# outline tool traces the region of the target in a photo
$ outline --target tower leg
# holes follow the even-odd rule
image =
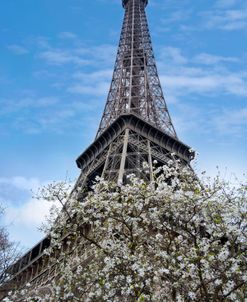
[[[153,165],[152,160],[151,149],[150,142],[149,140],[147,141],[148,147],[148,160],[150,172],[150,181],[153,181],[154,180],[153,173]]]
[[[104,167],[102,174],[103,179],[104,178],[106,169],[107,169],[109,163],[109,159],[111,152],[112,148],[112,144],[111,144],[107,153],[107,157],[105,162]]]
[[[127,129],[125,130],[124,141],[123,148],[121,158],[120,168],[119,170],[118,183],[120,186],[123,182],[124,170],[125,166],[127,151],[129,135],[129,129]]]

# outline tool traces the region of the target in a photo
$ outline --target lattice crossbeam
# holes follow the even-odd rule
[[[175,137],[177,136],[171,120],[164,97],[159,79],[153,51],[145,10],[148,1],[140,0],[129,0],[123,2],[125,13],[119,45],[113,76],[103,116],[98,130],[97,137],[99,137],[104,130],[117,118],[122,114],[127,113],[134,113],[163,131]]]

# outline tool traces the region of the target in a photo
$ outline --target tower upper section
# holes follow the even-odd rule
[[[125,14],[120,39],[117,56],[114,68],[113,76],[105,108],[97,135],[98,138],[119,116],[125,114],[133,114],[151,124],[157,128],[170,135],[176,138],[176,133],[171,120],[164,97],[158,75],[145,10],[148,0],[124,0],[123,3],[125,10]]]
[[[126,6],[128,3],[129,2],[131,1],[129,0],[122,0],[122,3],[123,7],[127,7]],[[145,7],[148,3],[148,0],[141,0],[145,5]]]

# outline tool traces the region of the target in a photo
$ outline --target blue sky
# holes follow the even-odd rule
[[[32,201],[30,191],[53,180],[64,180],[67,174],[73,180],[80,174],[74,162],[76,158],[94,139],[109,89],[124,11],[119,0],[95,0],[91,1],[79,0],[2,0],[0,15],[0,192],[0,199],[6,207],[6,212],[2,222],[9,228],[11,239],[20,241],[25,248],[31,247],[42,235],[37,230],[50,206],[41,201]],[[207,170],[210,175],[215,175],[218,164],[224,176],[231,179],[235,173],[242,179],[247,167],[246,159],[247,137],[247,58],[246,43],[247,33],[247,2],[240,0],[150,0],[147,8],[147,12],[159,73],[169,110],[180,139],[199,152],[196,170]]]

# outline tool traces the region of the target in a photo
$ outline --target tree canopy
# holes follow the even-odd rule
[[[49,228],[52,244],[44,253],[50,257],[49,265],[57,265],[59,273],[50,284],[48,292],[41,294],[40,289],[33,289],[31,283],[21,291],[12,292],[4,301],[16,301],[25,295],[25,301],[107,301],[136,302],[153,301],[157,302],[214,301],[246,301],[247,266],[246,247],[246,213],[247,187],[243,183],[233,187],[218,177],[209,182],[206,177],[200,181],[190,169],[172,161],[165,166],[157,168],[152,182],[148,183],[133,175],[129,175],[127,183],[120,186],[99,178],[83,201],[70,198],[59,216]],[[26,292],[33,293],[27,298]],[[45,198],[49,199],[51,195],[47,194]]]

